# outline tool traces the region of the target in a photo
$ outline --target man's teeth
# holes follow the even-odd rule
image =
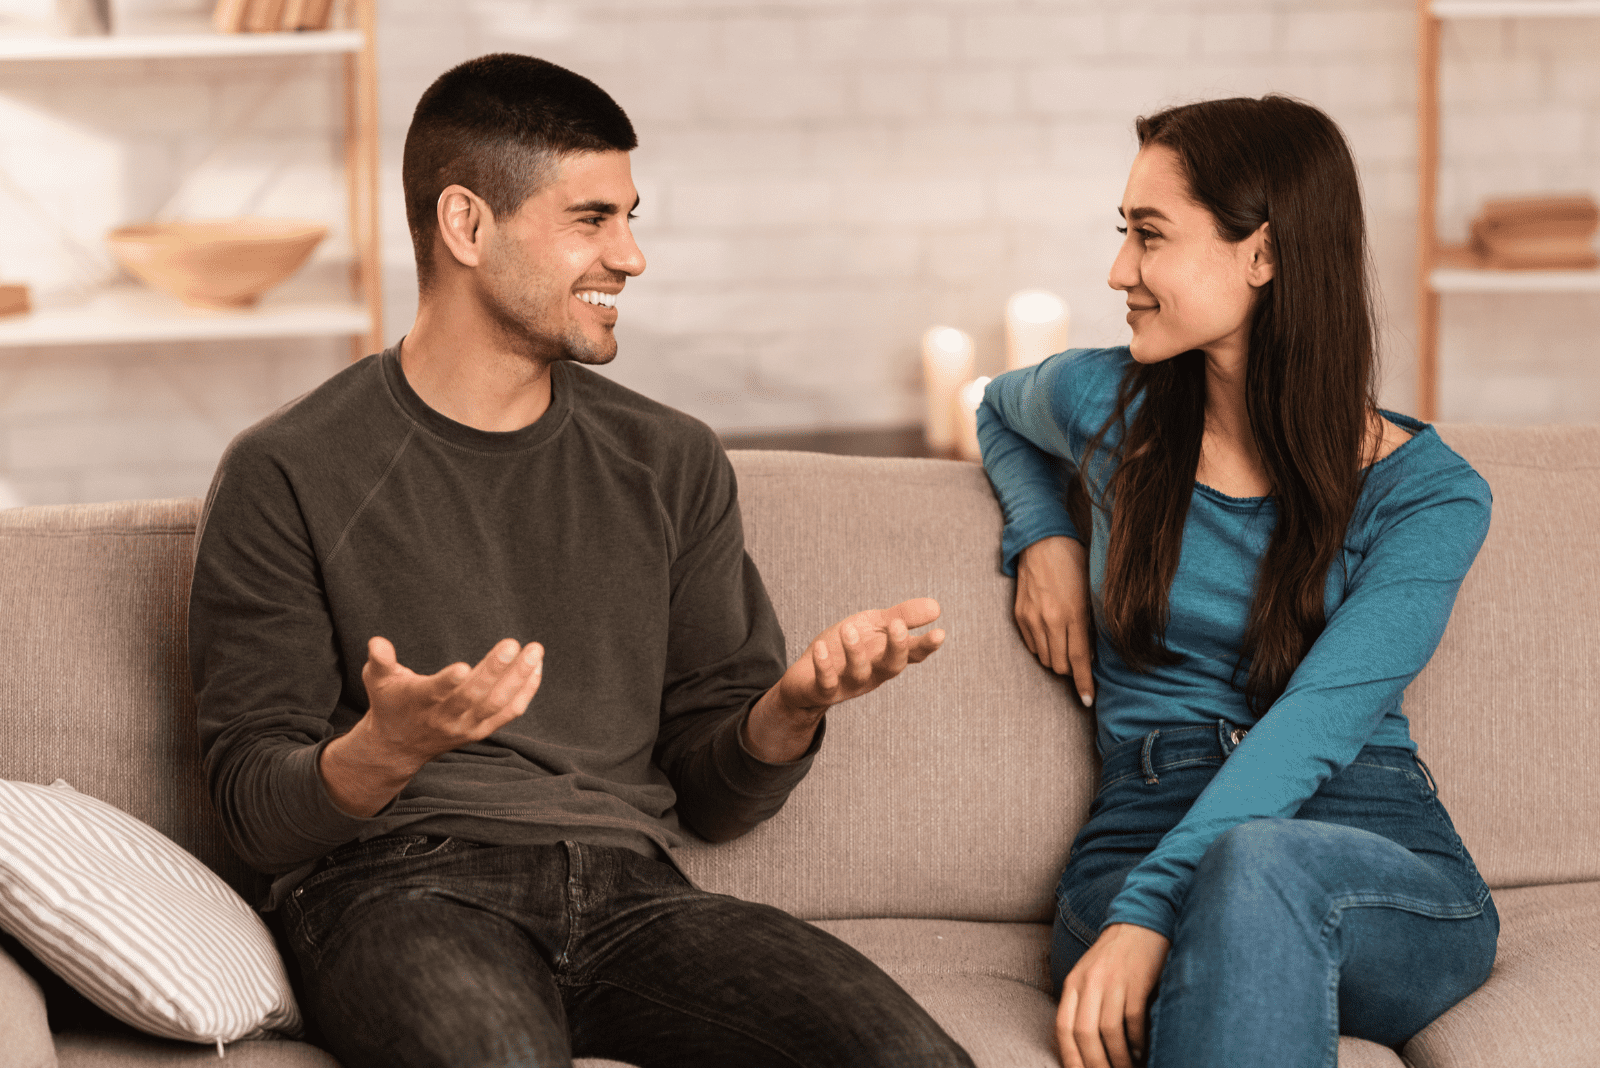
[[[616,304],[616,294],[609,294],[596,291],[582,291],[577,293],[578,299],[590,304],[610,308],[614,308]]]

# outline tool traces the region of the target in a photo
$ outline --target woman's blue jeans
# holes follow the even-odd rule
[[[281,917],[302,975],[302,1006],[324,1042],[346,1068],[562,1068],[575,1056],[610,1058],[650,1068],[971,1068],[972,1062],[913,999],[867,958],[838,939],[779,910],[694,888],[670,865],[621,848],[576,843],[491,847],[456,839],[395,834],[341,848],[291,895]]]
[[[1404,748],[1369,746],[1304,804],[1294,818],[1247,821],[1221,836],[1203,856],[1184,901],[1150,1012],[1150,1068],[1335,1068],[1339,1033],[1397,1047],[1483,983],[1494,961],[1499,922],[1492,898],[1441,804],[1426,766]],[[1096,937],[1128,874],[1184,815],[1236,744],[1227,724],[1162,730],[1115,747],[1104,757],[1100,788],[1059,885],[1051,964],[1056,989]]]

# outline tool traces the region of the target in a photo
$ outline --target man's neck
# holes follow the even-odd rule
[[[453,421],[484,431],[505,432],[522,429],[536,422],[548,409],[551,399],[550,364],[510,350],[502,337],[481,336],[484,332],[439,311],[426,301],[420,306],[412,328],[401,344],[400,363],[408,384],[425,404]]]

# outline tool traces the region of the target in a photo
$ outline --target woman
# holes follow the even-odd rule
[[[1271,95],[1180,106],[1137,121],[1140,147],[1120,207],[1126,226],[1109,284],[1126,293],[1133,339],[1127,348],[1070,351],[994,380],[978,413],[985,464],[1005,512],[1004,569],[1018,577],[1016,616],[1029,651],[1073,683],[1096,712],[1102,783],[1060,883],[1050,964],[1061,993],[1056,1032],[1066,1066],[1334,1066],[1340,1032],[1396,1047],[1483,982],[1493,963],[1499,921],[1488,891],[1439,802],[1401,712],[1401,693],[1436,649],[1458,589],[1488,530],[1490,495],[1485,482],[1424,423],[1377,409],[1363,217],[1353,159],[1337,127],[1316,108]],[[1090,507],[1069,510],[1060,499],[1062,469],[1084,490]]]

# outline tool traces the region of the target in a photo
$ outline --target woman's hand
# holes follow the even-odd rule
[[[1023,550],[1018,561],[1015,617],[1027,648],[1047,668],[1073,679],[1083,704],[1092,707],[1094,696],[1092,662],[1094,643],[1087,554],[1084,544],[1067,536],[1052,536],[1033,543]]]
[[[1055,1025],[1062,1062],[1068,1068],[1131,1068],[1144,1060],[1147,1052],[1147,1008],[1170,947],[1168,939],[1152,930],[1132,924],[1110,924],[1065,978]]]

